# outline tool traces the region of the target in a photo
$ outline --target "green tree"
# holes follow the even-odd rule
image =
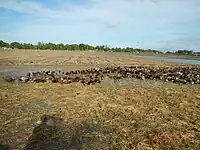
[[[179,50],[175,52],[175,53],[179,54],[188,55],[192,55],[193,53],[193,51],[189,50]]]
[[[65,48],[64,44],[60,43],[61,44],[57,44],[56,46],[58,50],[65,50]]]
[[[21,49],[23,48],[22,44],[21,44],[18,42],[13,42],[10,44],[12,48],[16,48]]]
[[[1,40],[0,41],[0,47],[7,47],[8,49],[9,45],[9,44]]]
[[[79,43],[79,48],[78,49],[82,51],[84,51],[88,48],[87,47],[85,44],[81,43],[80,45]]]
[[[25,49],[35,49],[35,46],[32,44],[28,43],[25,43],[21,44],[22,48]]]

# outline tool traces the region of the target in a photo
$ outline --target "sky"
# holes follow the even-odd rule
[[[74,43],[82,43],[94,45],[107,45],[111,47],[129,47],[149,49],[156,49],[164,51],[173,51],[181,49],[187,49],[200,52],[200,0],[0,0],[0,39],[9,42],[15,41],[35,44],[38,42],[47,42],[71,44]]]

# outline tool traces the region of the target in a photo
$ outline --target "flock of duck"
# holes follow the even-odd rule
[[[83,70],[78,70],[66,72],[62,71],[47,71],[29,72],[26,76],[22,76],[14,78],[15,77],[6,76],[4,79],[9,82],[13,82],[17,83],[21,82],[25,83],[32,82],[40,83],[38,82],[47,82],[56,83],[69,84],[75,82],[79,82],[85,85],[87,85],[99,83],[106,77],[108,77],[112,79],[117,80],[125,78],[135,78],[143,80],[147,79],[156,80],[160,80],[168,82],[180,83],[187,84],[187,83],[192,84],[200,84],[200,67],[196,66],[189,67],[185,66],[179,67],[165,67],[159,68],[147,66],[114,66],[112,67],[99,68],[94,68]]]

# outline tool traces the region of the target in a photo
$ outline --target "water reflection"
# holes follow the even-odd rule
[[[196,64],[200,65],[200,60],[185,59],[181,58],[172,58],[166,57],[152,56],[141,56],[138,55],[134,57],[146,58],[149,59],[162,60],[170,62],[174,62],[188,64]]]

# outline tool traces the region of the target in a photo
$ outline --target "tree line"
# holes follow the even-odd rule
[[[178,50],[174,52],[171,52],[169,51],[165,53],[172,54],[176,54],[187,55],[196,56],[200,56],[200,51],[198,52],[194,52],[191,50]]]
[[[67,44],[59,43],[61,44],[49,43],[51,42],[47,43],[38,42],[37,44],[24,43],[14,42],[10,43],[10,44],[5,42],[1,40],[0,41],[0,47],[12,48],[13,50],[14,48],[21,49],[33,49],[50,50],[67,50],[71,51],[76,50],[85,51],[90,50],[105,51],[122,52],[143,52],[148,51],[155,52],[159,52],[161,51],[153,50],[147,50],[136,48],[127,47],[125,48],[111,48],[105,45],[91,46],[91,45],[80,43],[82,44]]]
[[[162,52],[158,50],[146,49],[148,50],[137,48],[133,48],[129,47],[123,48],[115,47],[117,48],[111,48],[105,45],[91,46],[91,45],[80,43],[82,44],[67,44],[59,43],[61,44],[49,43],[45,43],[39,42],[36,44],[25,43],[13,42],[9,43],[5,42],[2,40],[0,40],[0,47],[6,48],[17,49],[31,49],[50,50],[63,50],[74,51],[78,50],[83,51],[93,50],[98,51],[103,51],[122,52],[133,52],[137,53],[144,52],[158,53],[162,53]],[[195,55],[193,54],[200,56],[200,52],[194,52],[190,50],[179,50],[175,52],[170,52],[168,51],[167,53],[190,55]]]

